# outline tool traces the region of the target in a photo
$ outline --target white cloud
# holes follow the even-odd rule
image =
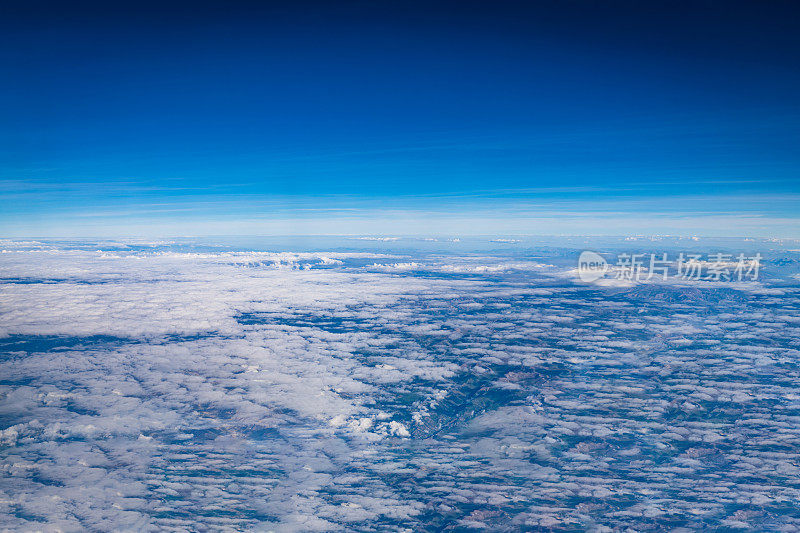
[[[731,300],[649,300],[612,288],[579,285],[556,276],[548,261],[495,257],[383,257],[375,254],[157,251],[69,249],[46,243],[6,244],[0,262],[4,281],[0,287],[0,421],[0,514],[9,529],[116,530],[212,529],[293,531],[423,529],[435,518],[488,529],[539,527],[640,528],[662,519],[677,527],[707,529],[723,523],[745,523],[752,527],[800,527],[797,516],[779,512],[798,500],[796,389],[800,382],[796,290],[751,291]],[[470,277],[407,275],[421,269],[441,273],[470,273]],[[417,265],[409,269],[367,267],[372,263]]]

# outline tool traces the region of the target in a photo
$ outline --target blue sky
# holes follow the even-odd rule
[[[728,3],[723,13],[716,3],[670,3],[670,7],[616,3],[435,2],[431,3],[292,3],[56,5],[37,2],[3,6],[0,99],[0,233],[12,236],[56,236],[301,233],[677,233],[800,237],[800,132],[800,34],[798,9],[790,3]]]

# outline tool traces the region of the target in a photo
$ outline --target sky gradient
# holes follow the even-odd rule
[[[221,3],[59,4],[10,2],[0,8],[0,202],[0,234],[17,237],[313,233],[447,233],[594,234],[663,233],[800,237],[800,105],[800,9],[794,3],[679,2],[660,7],[631,2],[469,2]]]

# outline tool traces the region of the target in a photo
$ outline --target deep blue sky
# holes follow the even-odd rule
[[[0,197],[0,235],[199,232],[480,231],[597,233],[598,220],[662,221],[647,231],[800,235],[800,103],[800,6],[790,2],[609,2],[458,2],[110,3],[6,2],[0,9]],[[609,223],[610,233],[625,230]]]

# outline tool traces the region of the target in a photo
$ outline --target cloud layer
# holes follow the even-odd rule
[[[162,245],[137,250],[117,246],[69,247],[32,243],[6,243],[0,258],[0,372],[0,515],[11,530],[135,530],[416,531],[453,527],[516,531],[534,528],[617,530],[748,528],[789,531],[800,527],[800,463],[798,286],[783,281],[778,290],[746,290],[645,283],[626,287],[577,284],[543,255],[421,257],[370,253],[314,252],[301,253],[189,251]]]

